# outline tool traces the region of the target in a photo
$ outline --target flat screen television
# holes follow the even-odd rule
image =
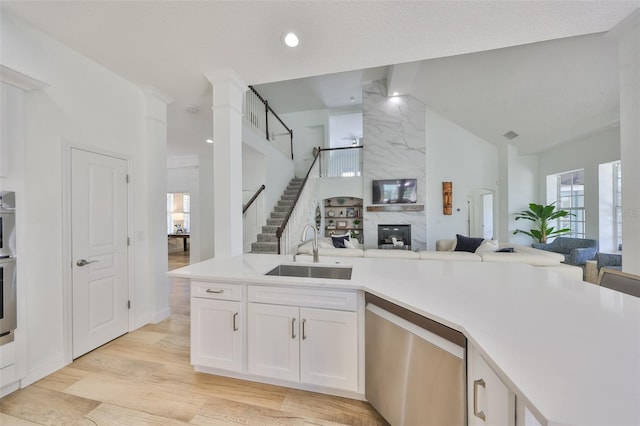
[[[417,203],[417,179],[389,179],[387,180],[372,180],[372,204],[388,204],[411,203]]]

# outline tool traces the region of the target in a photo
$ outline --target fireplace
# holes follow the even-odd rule
[[[378,248],[383,249],[396,249],[411,250],[411,225],[378,225]]]

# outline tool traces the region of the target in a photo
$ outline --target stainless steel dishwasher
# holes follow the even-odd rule
[[[365,394],[368,401],[391,425],[425,426],[430,425],[466,425],[466,394],[465,390],[466,364],[466,338],[459,332],[378,297],[367,293],[366,324]]]

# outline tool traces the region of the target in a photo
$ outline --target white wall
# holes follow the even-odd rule
[[[189,260],[191,264],[196,263],[202,260],[200,256],[201,240],[200,220],[201,214],[200,201],[199,178],[200,174],[199,167],[199,160],[197,156],[190,156],[186,157],[172,157],[167,159],[167,192],[172,193],[181,192],[190,194],[190,235]],[[179,240],[179,246],[182,247],[182,242]]]
[[[509,217],[508,218],[508,236],[500,236],[501,240],[516,244],[529,245],[534,241],[530,237],[523,234],[512,235],[516,229],[530,230],[531,221],[515,221],[515,213],[528,209],[529,204],[533,202],[540,203],[544,203],[543,199],[539,198],[539,185],[543,184],[538,180],[538,157],[534,155],[520,155],[516,147],[510,144],[507,146],[508,156],[508,191],[507,196]],[[505,194],[503,189],[500,195]]]
[[[539,163],[539,175],[538,184],[541,192],[538,197],[541,203],[546,199],[546,176],[563,172],[584,168],[585,179],[586,238],[599,239],[599,165],[613,161],[620,160],[620,135],[619,128],[607,128],[601,132],[557,146],[538,155]]]
[[[254,169],[243,169],[243,182],[245,177],[249,183],[254,185],[260,182],[265,184],[264,199],[265,217],[267,217],[277,203],[288,184],[294,176],[294,163],[266,140],[263,135],[258,132],[245,122],[243,126],[243,143],[253,150],[245,152],[251,152],[252,160],[247,161],[259,162],[263,163]],[[243,189],[249,189],[249,188],[243,185]],[[246,163],[248,168],[251,163]]]
[[[200,260],[206,260],[214,257],[214,230],[213,207],[214,203],[212,186],[213,178],[213,155],[199,155],[199,188],[198,197],[200,201],[200,218],[199,222],[200,230],[199,234],[200,242]]]
[[[25,162],[24,185],[25,235],[19,237],[28,253],[27,261],[26,296],[28,300],[27,325],[27,377],[22,384],[28,384],[65,365],[68,348],[65,344],[70,338],[63,324],[66,303],[63,265],[63,180],[62,157],[64,144],[75,144],[121,154],[130,160],[133,223],[129,223],[132,237],[132,256],[137,265],[148,265],[148,252],[145,243],[150,234],[148,228],[146,183],[154,176],[148,176],[143,151],[145,115],[144,96],[138,87],[15,18],[3,11],[1,18],[2,64],[50,84],[48,88],[26,93],[24,98],[25,120]],[[146,293],[148,297],[154,298],[154,283],[148,282],[147,269],[137,267],[130,278],[135,294]],[[136,324],[153,314],[153,306],[143,300],[134,300]]]
[[[498,171],[498,152],[496,147],[436,113],[426,109],[426,138],[427,150],[426,154],[427,198],[425,209],[427,217],[427,249],[434,250],[436,239],[454,239],[456,234],[468,235],[468,207],[467,198],[473,190],[481,188],[497,191]],[[453,188],[453,215],[444,215],[442,203],[442,181],[451,181]]]
[[[320,146],[324,148],[329,146],[329,110],[324,109],[322,110],[314,110],[282,114],[280,116],[287,126],[293,130],[293,148],[295,167],[295,176],[301,178],[305,176],[308,171],[313,159],[312,151],[314,147]]]

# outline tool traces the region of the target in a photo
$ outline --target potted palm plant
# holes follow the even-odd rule
[[[556,230],[552,225],[553,221],[563,217],[575,215],[564,210],[556,210],[555,202],[545,206],[540,204],[530,203],[529,210],[522,211],[516,214],[516,220],[522,219],[532,221],[535,226],[528,231],[517,229],[512,234],[525,234],[531,237],[539,243],[546,243],[548,237],[555,237],[570,232],[571,228],[565,228]]]

